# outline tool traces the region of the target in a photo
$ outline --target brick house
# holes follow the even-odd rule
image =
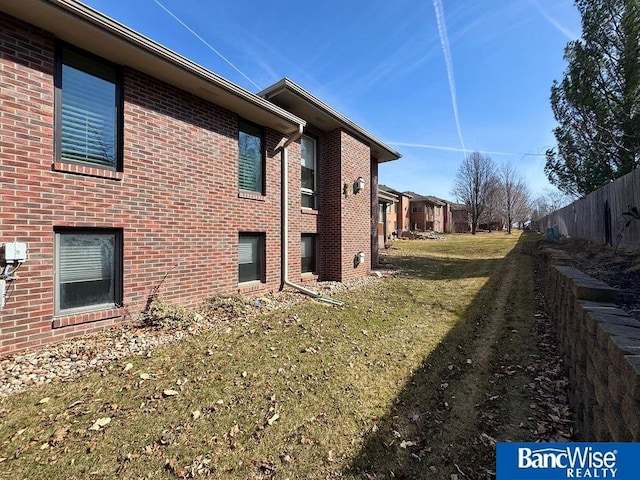
[[[410,204],[411,196],[406,193],[395,190],[385,185],[378,185],[379,214],[378,219],[378,229],[379,245],[383,246],[385,242],[391,238],[394,232],[398,237],[402,236],[402,232],[410,231]]]
[[[449,202],[432,196],[425,196],[412,192],[404,192],[411,196],[410,205],[410,224],[412,230],[423,231],[431,231],[441,233],[448,232],[447,226],[450,222],[450,215]]]
[[[471,231],[471,226],[469,212],[465,204],[457,204],[455,203],[450,205],[451,218],[452,220],[451,232],[458,233],[466,233]]]
[[[277,290],[287,283],[307,285],[318,280],[348,280],[368,274],[377,254],[377,163],[397,159],[401,155],[287,79],[255,95],[75,0],[0,0],[0,182],[3,194],[0,200],[0,244],[14,241],[28,244],[26,262],[3,265],[1,285],[0,354],[23,350],[111,326],[139,315],[156,289],[167,302],[190,305],[217,293],[257,293]]]

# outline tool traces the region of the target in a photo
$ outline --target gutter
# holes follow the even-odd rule
[[[281,289],[285,286],[291,287],[320,301],[331,304],[338,305],[342,305],[342,303],[322,296],[320,293],[313,291],[290,281],[288,277],[288,244],[289,230],[288,199],[289,195],[288,188],[288,146],[299,139],[303,133],[304,126],[300,125],[298,131],[286,140],[282,147],[281,178],[281,275],[282,280]]]

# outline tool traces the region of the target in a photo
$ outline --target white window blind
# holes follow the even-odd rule
[[[316,208],[316,201],[315,197],[316,191],[316,142],[313,138],[306,136],[301,136],[301,206],[308,208]]]
[[[315,170],[315,140],[311,138],[306,136],[301,136],[301,164],[302,166],[310,169]]]
[[[92,235],[63,235],[60,240],[59,263],[59,279],[61,283],[88,282],[109,279],[113,276],[113,266],[114,236]]]
[[[302,236],[302,257],[309,257],[313,256],[315,252],[313,250],[313,238],[309,236]]]
[[[258,253],[259,237],[240,237],[239,246],[239,250],[238,255],[240,264],[249,264],[256,263],[258,259]]]
[[[61,156],[62,160],[79,161],[108,166],[114,166],[116,162],[117,115],[116,94],[116,70],[94,59],[70,50],[65,50],[62,69],[61,116]]]
[[[259,127],[240,121],[238,142],[239,154],[238,186],[240,190],[262,193],[263,189],[263,177],[262,132]]]

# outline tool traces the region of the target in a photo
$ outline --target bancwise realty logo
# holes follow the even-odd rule
[[[546,480],[569,479],[603,479],[634,480],[640,478],[640,444],[636,443],[497,443],[497,480]]]

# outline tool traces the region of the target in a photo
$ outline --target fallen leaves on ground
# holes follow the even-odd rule
[[[101,417],[103,418],[98,418],[89,429],[89,430],[93,430],[97,431],[101,429],[103,427],[107,425],[111,422],[111,418],[109,417]]]

